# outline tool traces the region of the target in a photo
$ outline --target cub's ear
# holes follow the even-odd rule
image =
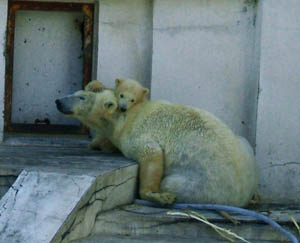
[[[105,87],[102,83],[102,82],[98,80],[94,80],[90,82],[85,86],[84,90],[86,91],[93,92],[97,92],[95,93],[103,91],[105,88]]]
[[[105,101],[104,104],[104,109],[110,114],[114,113],[116,111],[117,107],[117,106],[116,102],[109,100],[107,101]]]
[[[115,81],[115,87],[118,87],[122,82],[123,84],[124,80],[120,78],[116,78]]]

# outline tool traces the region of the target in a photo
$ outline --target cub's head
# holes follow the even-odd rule
[[[91,81],[85,88],[85,89],[74,93],[74,94],[64,97],[55,101],[58,110],[67,116],[79,119],[83,123],[86,125],[95,124],[100,119],[105,118],[109,119],[117,109],[117,100],[113,91],[105,89],[105,88],[100,81]]]
[[[136,81],[132,80],[128,80],[117,78],[115,81],[115,93],[117,98],[120,111],[125,112],[131,108],[133,106],[146,100],[149,93],[149,89],[145,88],[139,83]]]

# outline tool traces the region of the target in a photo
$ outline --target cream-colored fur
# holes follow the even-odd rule
[[[118,77],[115,81],[115,87],[114,91],[118,102],[118,106],[121,111],[125,112],[135,105],[145,101],[149,93],[149,89],[142,87],[137,81],[133,80],[125,80]],[[105,152],[118,152],[118,149],[105,137],[100,134],[99,129],[95,137],[89,145],[89,148],[96,150],[99,149]],[[84,89],[93,92],[100,92],[107,88],[98,80],[94,80],[89,83]]]
[[[103,136],[100,130],[96,128],[96,134],[91,143],[89,144],[89,148],[95,150],[100,150],[104,152],[109,153],[119,152],[119,150],[110,142],[111,141],[104,136]],[[112,90],[107,88],[98,80],[93,80],[85,86],[85,91],[87,91],[97,93],[101,92],[105,90]],[[107,92],[110,94],[112,94],[112,92]],[[94,126],[90,126],[91,128]]]
[[[57,104],[57,108],[63,113],[70,117],[73,117],[78,119],[87,126],[96,130],[96,136],[91,143],[89,147],[93,149],[100,149],[105,152],[115,152],[119,150],[103,135],[102,128],[107,128],[109,124],[106,119],[107,119],[118,109],[117,100],[112,90],[106,89],[100,81],[94,80],[87,85],[84,90],[80,91],[68,96],[61,99],[56,100]]]
[[[134,80],[128,80],[117,78],[115,81],[115,93],[117,98],[120,111],[124,112],[128,110],[135,105],[145,101],[146,100],[149,93],[149,89],[145,88],[138,82]]]
[[[213,115],[203,110],[197,110],[187,106],[167,104],[153,101],[147,101],[135,106],[127,112],[126,116],[115,113],[112,118],[114,131],[110,139],[126,156],[139,162],[140,166],[140,196],[144,199],[155,201],[163,204],[172,203],[175,195],[177,202],[226,204],[238,206],[245,206],[251,199],[255,191],[257,183],[257,174],[254,156],[245,147],[229,128]]]
[[[140,182],[139,187],[140,198],[164,204],[172,203],[176,198],[176,202],[195,203],[213,203],[240,206],[246,206],[254,194],[257,184],[256,162],[251,149],[246,142],[238,137],[223,123],[213,115],[206,111],[184,106],[146,100],[133,106],[125,113],[117,110],[110,116],[104,116],[105,112],[100,113],[95,117],[92,110],[86,115],[85,119],[91,122],[127,157],[138,161],[140,170],[139,175]]]

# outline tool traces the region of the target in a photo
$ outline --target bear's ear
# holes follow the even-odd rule
[[[115,102],[108,100],[109,101],[105,101],[104,104],[104,109],[110,114],[114,113],[115,112],[117,108],[117,104]]]
[[[124,80],[120,78],[116,78],[115,81],[115,87],[118,87],[122,82],[123,84]]]
[[[94,80],[90,82],[85,86],[84,90],[86,91],[93,92],[97,92],[95,93],[103,91],[105,88],[106,87],[102,84],[103,83],[97,80]]]
[[[147,88],[143,88],[143,93],[144,97],[148,95],[149,93],[149,89]]]

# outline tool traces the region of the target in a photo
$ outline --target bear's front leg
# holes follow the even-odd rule
[[[96,136],[89,145],[89,148],[95,150],[100,150],[106,153],[116,153],[120,151],[113,145],[109,139],[105,137],[100,135],[96,135]]]
[[[144,146],[139,156],[139,167],[140,165],[139,174],[139,183],[140,181],[139,190],[139,194],[142,199],[152,201],[161,204],[171,204],[175,201],[175,196],[173,193],[165,192],[160,192],[160,184],[162,179],[164,166],[164,156],[162,151],[158,144],[148,142],[146,146]],[[145,141],[142,142],[145,143]]]

